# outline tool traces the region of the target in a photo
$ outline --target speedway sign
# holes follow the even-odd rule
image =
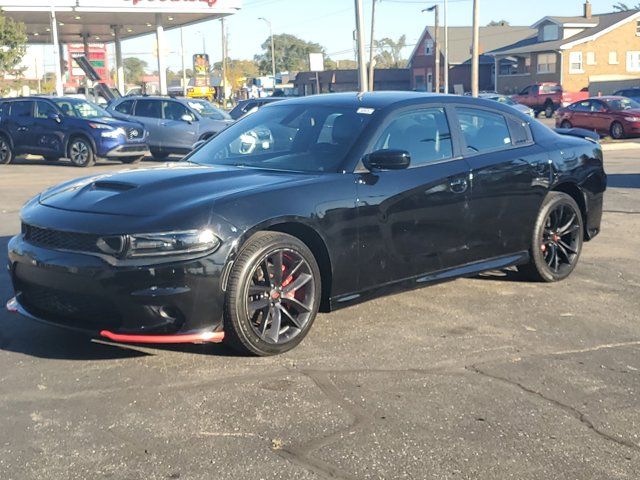
[[[219,13],[232,13],[231,10],[239,10],[242,6],[242,0],[107,0],[0,0],[0,8],[10,11],[23,11],[54,10],[62,12],[67,11],[97,11],[108,12],[119,11],[123,12],[140,10],[154,12],[179,13]]]

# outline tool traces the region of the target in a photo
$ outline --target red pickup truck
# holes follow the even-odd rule
[[[547,118],[551,118],[556,110],[582,100],[589,98],[589,94],[588,89],[584,89],[579,92],[567,92],[563,90],[562,86],[556,83],[540,83],[528,86],[517,95],[511,96],[514,101],[532,108],[537,116],[544,111]]]

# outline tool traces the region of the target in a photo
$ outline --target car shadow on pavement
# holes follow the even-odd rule
[[[34,166],[38,166],[45,165],[55,167],[59,167],[76,168],[81,169],[72,165],[70,161],[66,159],[62,159],[55,161],[47,161],[43,158],[32,158],[16,157],[11,163],[11,165]],[[119,161],[105,160],[100,159],[94,166],[102,166],[115,165],[122,164]]]
[[[179,352],[204,355],[227,356],[239,356],[236,352],[224,345],[207,344],[199,345],[121,345],[100,340],[94,341],[89,335],[48,325],[24,318],[19,315],[8,312],[5,307],[6,303],[14,294],[9,275],[4,271],[0,275],[0,350],[20,353],[39,358],[71,360],[106,360],[132,358],[153,355],[153,350]],[[3,235],[0,239],[0,265],[7,265],[7,246],[11,237]]]
[[[489,280],[493,281],[514,282],[518,282],[522,283],[527,281],[520,272],[519,273],[515,267],[511,267],[506,269],[486,271],[469,278],[476,280]]]
[[[607,174],[607,183],[608,187],[613,188],[640,188],[640,174]]]

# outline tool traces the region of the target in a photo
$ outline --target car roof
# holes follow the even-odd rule
[[[53,101],[60,100],[75,101],[79,101],[84,100],[81,98],[65,96],[58,97],[60,96],[46,95],[29,95],[31,96],[3,98],[0,101],[21,101],[46,100]]]

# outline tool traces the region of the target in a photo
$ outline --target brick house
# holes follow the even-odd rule
[[[491,51],[510,45],[532,36],[537,31],[525,26],[490,26],[492,27],[480,27],[479,90],[493,90],[495,85],[494,72],[494,58],[488,55]],[[449,27],[449,88],[452,93],[457,84],[465,91],[470,91],[472,31],[472,27]],[[433,91],[435,87],[435,67],[434,26],[427,26],[423,32],[412,53],[409,60],[409,67],[411,71],[411,86],[412,90]],[[441,50],[440,69],[440,82],[444,86],[444,29],[440,27],[440,46]]]
[[[611,82],[637,79],[640,84],[640,11],[636,10],[595,15],[592,14],[591,5],[588,1],[584,5],[583,16],[569,17],[546,16],[531,26],[537,31],[533,36],[492,52],[498,73],[495,87],[497,91],[507,94],[519,92],[528,85],[540,82],[554,82],[562,84],[566,91],[580,91],[594,82]]]

